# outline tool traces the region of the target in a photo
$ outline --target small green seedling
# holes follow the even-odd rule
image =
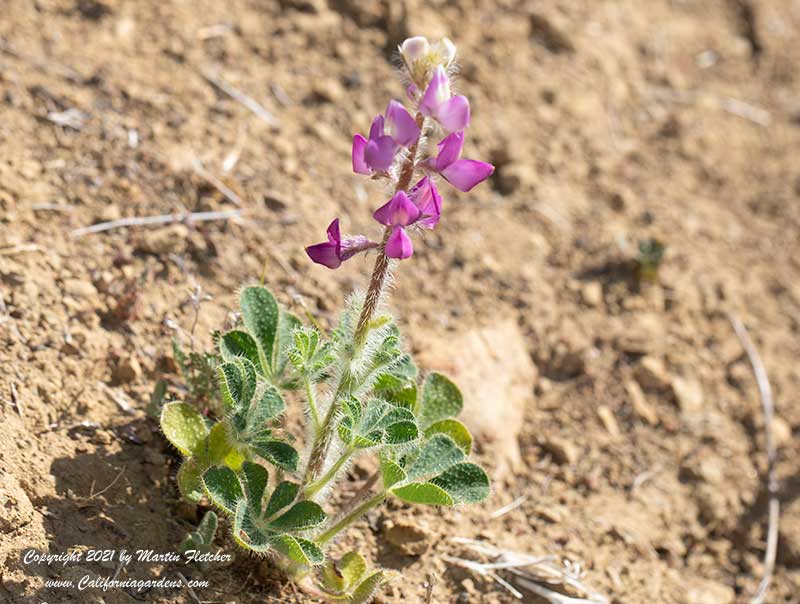
[[[218,517],[214,511],[207,511],[196,530],[186,535],[180,546],[180,552],[184,554],[188,552],[195,552],[199,554],[209,554],[213,553],[213,541],[215,537],[218,525]],[[201,566],[205,568],[208,563],[200,562]]]
[[[654,283],[658,281],[658,273],[666,248],[665,244],[654,238],[649,238],[639,242],[638,252],[634,261],[634,269],[636,278],[639,283],[647,282]]]

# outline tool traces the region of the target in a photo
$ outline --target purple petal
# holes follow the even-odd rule
[[[384,135],[384,117],[381,115],[377,115],[374,119],[371,125],[368,137],[370,141],[375,140]]]
[[[393,139],[389,136],[381,136],[376,139],[370,138],[366,145],[364,153],[364,159],[368,167],[377,172],[382,172],[388,170],[392,165],[397,147]]]
[[[435,161],[435,171],[441,171],[459,159],[461,154],[464,142],[464,134],[462,130],[458,132],[454,132],[446,137],[438,143],[439,153]]]
[[[401,226],[395,226],[386,244],[385,252],[388,257],[398,259],[405,259],[413,255],[413,245],[410,238]]]
[[[430,178],[426,176],[421,179],[410,191],[410,197],[420,210],[420,217],[417,222],[425,228],[432,229],[438,224],[441,213],[441,207],[442,199],[434,183]]]
[[[420,215],[420,210],[411,200],[404,191],[398,191],[388,202],[375,211],[373,216],[378,222],[387,226],[406,226],[416,221]]]
[[[341,260],[337,251],[339,245],[329,242],[325,242],[306,247],[306,252],[313,262],[320,264],[332,269],[338,268],[341,264]]]
[[[412,83],[407,86],[406,90],[406,94],[409,100],[415,101],[419,93],[419,88],[414,84]]]
[[[439,107],[437,109],[434,115],[437,120],[447,132],[452,132],[462,130],[467,127],[470,121],[470,108],[468,99],[460,95],[449,99]]]
[[[368,141],[361,134],[356,134],[353,138],[352,151],[352,163],[353,171],[357,173],[369,175],[370,171],[364,159],[364,152]]]
[[[341,237],[339,219],[337,218],[332,221],[327,229],[327,233],[329,242],[341,245]]]
[[[416,122],[403,105],[394,100],[391,100],[386,110],[385,119],[386,134],[392,137],[396,144],[407,147],[414,143],[419,136],[420,130]]]
[[[441,173],[444,178],[460,191],[467,192],[491,175],[494,170],[494,166],[488,163],[476,160],[463,159],[455,162],[443,170]]]
[[[419,110],[426,116],[435,116],[440,107],[446,103],[450,98],[450,84],[449,79],[443,67],[439,65],[434,72],[430,82],[427,87],[419,106]]]

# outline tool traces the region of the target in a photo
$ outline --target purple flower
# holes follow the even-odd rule
[[[454,132],[446,137],[438,144],[439,152],[438,157],[428,159],[425,163],[430,168],[439,173],[449,182],[460,191],[467,192],[490,176],[494,170],[494,166],[488,163],[476,160],[466,159],[460,159],[464,141],[464,132]]]
[[[391,167],[399,146],[408,147],[417,140],[420,131],[414,119],[399,102],[391,100],[384,115],[377,115],[371,125],[368,139],[359,134],[354,135],[352,149],[352,164],[354,172],[367,175],[377,172],[385,172]]]
[[[434,71],[432,78],[426,89],[419,106],[419,110],[423,115],[435,118],[448,133],[461,130],[468,126],[470,119],[470,106],[467,98],[462,95],[451,97],[450,86],[450,81],[443,66],[439,64]]]
[[[420,211],[420,215],[417,222],[425,228],[432,229],[438,224],[441,213],[441,207],[442,199],[431,177],[425,176],[417,182],[409,192],[409,196]]]
[[[342,262],[358,253],[379,245],[362,236],[353,236],[342,239],[340,232],[339,219],[335,218],[330,224],[327,230],[328,241],[306,247],[306,252],[313,262],[320,264],[332,269],[338,268]]]
[[[398,191],[389,201],[374,212],[374,218],[382,224],[393,228],[386,244],[385,253],[389,258],[404,259],[410,257],[413,253],[413,246],[410,238],[404,229],[418,220],[422,214],[420,210],[404,191]]]

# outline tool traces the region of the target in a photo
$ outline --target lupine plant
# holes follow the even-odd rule
[[[380,570],[368,571],[364,559],[353,551],[337,561],[326,560],[325,548],[355,521],[390,498],[413,504],[451,506],[482,501],[489,495],[489,479],[482,468],[468,460],[473,437],[456,417],[462,408],[462,394],[451,380],[437,372],[422,377],[404,348],[397,324],[385,308],[386,284],[398,261],[413,257],[413,236],[436,227],[442,217],[442,199],[437,186],[440,177],[462,192],[470,190],[494,172],[490,163],[460,158],[471,111],[467,97],[450,93],[456,48],[447,38],[435,44],[416,36],[399,46],[407,95],[413,111],[394,99],[372,122],[367,138],[356,133],[352,146],[352,168],[357,173],[389,186],[388,200],[374,211],[374,220],[385,228],[378,242],[363,236],[342,236],[338,217],[327,227],[327,241],[305,248],[311,260],[332,270],[359,253],[375,253],[375,261],[367,292],[347,299],[337,327],[329,335],[304,324],[281,306],[267,289],[257,286],[244,287],[240,294],[241,326],[215,337],[221,361],[217,370],[224,413],[210,421],[187,402],[166,403],[160,421],[166,437],[186,456],[176,478],[182,495],[192,502],[209,501],[231,520],[233,538],[247,550],[274,554],[285,570],[303,583],[316,577],[316,592],[332,601],[356,604],[369,600],[387,576]],[[378,470],[353,497],[331,496],[348,464],[361,455],[376,456]],[[281,420],[289,394],[305,406],[305,435],[296,441]],[[427,141],[438,141],[430,154]]]

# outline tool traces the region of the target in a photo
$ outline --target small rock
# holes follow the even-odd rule
[[[474,434],[477,443],[491,451],[496,463],[495,478],[500,479],[508,470],[516,471],[522,468],[522,462],[518,440],[526,406],[531,403],[538,373],[527,349],[527,344],[515,321],[507,320],[489,327],[473,330],[455,337],[441,338],[421,343],[417,359],[421,367],[430,370],[439,370],[451,377],[464,394],[464,406],[461,418]]]
[[[777,445],[782,446],[790,444],[792,441],[792,429],[788,422],[781,417],[775,416],[772,423],[773,434]]]
[[[497,189],[504,195],[510,195],[517,191],[535,187],[536,173],[532,166],[521,162],[512,162],[499,169],[497,173]]]
[[[578,458],[579,452],[575,444],[563,438],[554,436],[549,438],[542,442],[542,446],[551,454],[557,463],[571,465],[575,464]]]
[[[635,378],[644,390],[663,390],[668,388],[670,384],[670,380],[663,363],[660,359],[646,355],[635,369]]]
[[[66,279],[64,282],[64,292],[77,298],[92,298],[97,296],[98,292],[94,285],[90,282],[77,279]]]
[[[710,580],[698,578],[690,581],[687,588],[686,600],[687,604],[732,604],[735,600],[735,591],[730,587]]]
[[[603,301],[603,292],[602,285],[598,282],[590,282],[583,286],[581,293],[581,297],[584,304],[591,307],[597,307],[601,305]]]
[[[141,239],[138,243],[137,248],[140,251],[156,255],[162,255],[172,253],[179,253],[185,249],[188,232],[188,228],[184,225],[180,224],[176,224],[165,228],[143,232]]]
[[[30,523],[33,517],[33,506],[17,479],[13,475],[0,471],[0,533],[10,533]]]
[[[703,403],[703,392],[701,384],[696,379],[687,379],[676,377],[671,384],[673,392],[680,408],[683,413],[695,414],[701,411]]]
[[[428,549],[433,536],[432,532],[419,524],[400,520],[398,521],[389,521],[384,524],[383,532],[387,542],[399,549],[404,555],[417,556],[424,554]]]
[[[606,405],[602,405],[597,408],[597,413],[604,426],[610,435],[614,437],[619,436],[620,432],[616,419],[612,411]]]
[[[658,416],[654,409],[649,405],[641,388],[638,383],[632,380],[628,380],[625,384],[626,389],[630,398],[631,406],[635,414],[650,425],[656,425],[658,422]]]
[[[311,99],[315,102],[332,103],[336,103],[341,100],[345,93],[344,88],[338,80],[327,78],[315,82],[312,88],[311,95]]]
[[[127,356],[119,359],[114,372],[114,378],[119,383],[124,383],[135,382],[141,377],[142,369],[138,359],[134,356]]]

